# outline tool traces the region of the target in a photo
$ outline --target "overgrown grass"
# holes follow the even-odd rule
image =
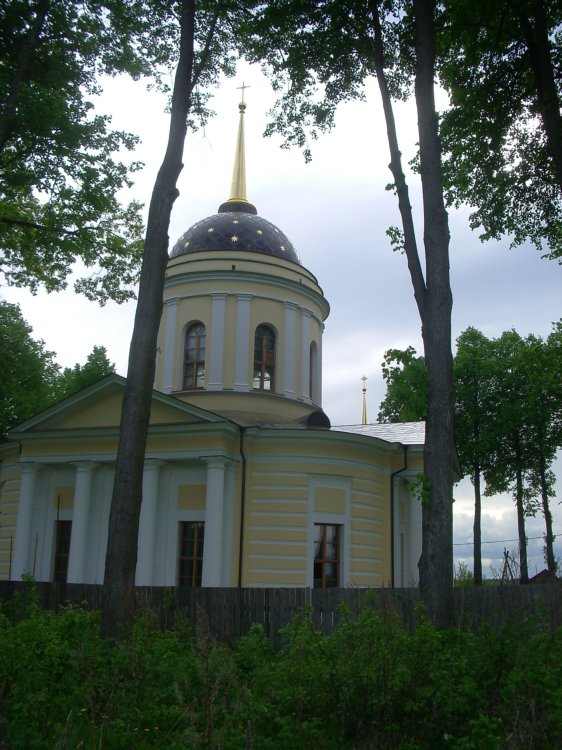
[[[262,629],[257,627],[231,648],[212,640],[202,616],[195,634],[179,621],[174,629],[163,633],[146,617],[137,622],[132,639],[116,644],[98,638],[98,616],[69,606],[56,614],[40,611],[32,600],[24,606],[4,605],[0,612],[0,749],[27,750],[62,748],[92,750],[196,749],[311,750],[425,750],[549,749],[562,747],[562,631],[543,630],[537,621],[506,628],[501,631],[437,631],[420,614],[414,634],[404,631],[392,614],[367,609],[356,621],[349,616],[333,635],[323,636],[312,627],[310,613],[305,611],[284,629],[284,648],[274,653]]]

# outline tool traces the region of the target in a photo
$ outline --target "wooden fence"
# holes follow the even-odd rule
[[[261,624],[275,643],[281,642],[279,631],[305,607],[309,607],[313,624],[327,633],[332,632],[348,611],[355,618],[366,606],[381,610],[394,610],[406,629],[415,627],[415,612],[419,599],[418,589],[369,589],[351,588],[329,589],[287,588],[266,589],[137,587],[136,592],[138,612],[152,612],[162,627],[170,627],[179,617],[193,628],[205,627],[219,640],[230,642],[247,633],[253,624]],[[457,627],[474,628],[484,622],[498,628],[511,621],[540,617],[542,623],[553,628],[562,626],[562,582],[541,585],[500,585],[458,588],[454,590]],[[54,610],[67,603],[98,611],[101,605],[101,585],[9,582],[0,580],[0,601],[30,597],[33,586],[41,608]]]

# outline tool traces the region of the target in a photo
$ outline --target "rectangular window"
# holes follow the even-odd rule
[[[56,521],[54,565],[53,581],[65,583],[67,579],[71,535],[72,521],[67,520],[61,521]]]
[[[341,526],[333,524],[314,524],[314,588],[338,587],[340,576],[340,532]]]
[[[204,541],[204,522],[180,522],[179,537],[179,549],[178,586],[196,587],[200,587],[202,578],[203,555]]]

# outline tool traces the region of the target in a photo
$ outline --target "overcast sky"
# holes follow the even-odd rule
[[[274,95],[258,69],[242,66],[238,77],[223,82],[213,103],[216,115],[204,131],[189,135],[170,230],[171,245],[194,222],[215,212],[229,194],[240,96],[237,86],[246,81],[246,141],[248,198],[257,206],[258,213],[278,226],[295,245],[303,265],[315,274],[331,306],[323,342],[323,406],[333,425],[361,422],[361,376],[366,375],[368,419],[374,421],[385,392],[380,366],[386,349],[414,346],[422,353],[419,320],[404,255],[393,253],[385,233],[388,226],[400,224],[396,198],[384,188],[391,179],[386,134],[375,83],[366,86],[366,102],[351,103],[340,110],[335,130],[312,143],[313,163],[305,164],[301,152],[280,150],[280,138],[264,139],[262,135]],[[548,335],[553,322],[562,318],[562,266],[546,260],[532,247],[509,249],[509,241],[483,244],[468,228],[467,212],[451,212],[451,282],[454,296],[453,337],[471,324],[492,338],[513,327],[521,334]],[[83,362],[94,345],[105,345],[120,374],[125,374],[135,303],[119,306],[110,303],[102,308],[67,291],[56,295],[31,295],[22,290],[0,289],[4,299],[19,302],[25,318],[64,367]],[[110,79],[99,110],[112,114],[114,127],[137,133],[143,140],[135,156],[146,164],[130,196],[148,203],[153,183],[166,146],[168,123],[163,100],[156,94],[146,94],[142,84]],[[484,499],[483,532],[483,552],[485,573],[501,569],[502,549],[516,550],[517,525],[511,497]],[[472,487],[467,480],[455,489],[455,556],[472,564]],[[399,105],[396,115],[405,165],[414,155],[416,115],[412,104]],[[543,518],[528,520],[529,551],[531,575],[543,568]],[[555,554],[562,556],[562,464],[560,459],[555,467],[559,477],[553,508],[558,539]],[[417,217],[422,209],[418,187],[411,178],[411,199]],[[423,231],[420,226],[418,244],[422,244]]]

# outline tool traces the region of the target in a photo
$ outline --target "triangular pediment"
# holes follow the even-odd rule
[[[114,374],[106,377],[24,422],[12,431],[12,436],[17,439],[18,435],[37,432],[82,429],[115,428],[119,427],[123,395],[126,381],[123,377]],[[157,391],[152,391],[152,400],[150,426],[199,423],[213,423],[225,421],[222,417]]]

